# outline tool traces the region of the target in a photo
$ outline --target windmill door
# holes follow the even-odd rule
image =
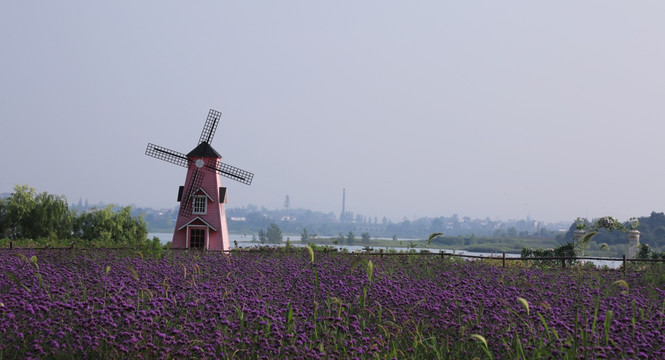
[[[190,248],[195,248],[202,249],[205,247],[207,230],[206,227],[189,227],[189,240]]]

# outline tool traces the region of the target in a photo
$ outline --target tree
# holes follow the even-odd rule
[[[313,233],[309,233],[305,227],[301,233],[301,239],[302,243],[308,243],[315,240],[318,235],[319,234]]]
[[[506,236],[506,232],[504,229],[500,228],[499,228],[494,231],[493,236],[495,238],[505,238]]]
[[[429,228],[429,231],[432,233],[439,232],[444,230],[444,218],[442,217],[438,217],[433,219]]]
[[[355,234],[351,231],[350,230],[346,237],[346,240],[348,244],[353,244],[355,241]]]
[[[38,194],[35,198],[35,206],[32,211],[31,216],[34,222],[30,232],[31,237],[35,238],[44,237],[58,239],[65,239],[71,237],[72,233],[73,217],[66,200],[65,196],[57,196],[45,192]]]
[[[106,244],[113,243],[133,246],[146,244],[147,240],[147,225],[143,220],[142,215],[132,216],[131,207],[125,207],[116,212],[111,205],[103,209],[78,215],[70,210],[65,197],[51,194],[45,192],[37,194],[34,189],[26,185],[17,185],[10,197],[0,200],[0,236],[6,236],[13,239],[32,239],[37,240],[46,238],[48,241],[69,240],[73,237],[89,241],[100,240]]]
[[[277,224],[273,223],[271,223],[266,232],[266,235],[268,242],[278,244],[276,243],[281,243],[283,239],[283,236],[281,230]]]
[[[366,232],[365,232],[361,234],[361,238],[363,243],[369,243],[371,240],[370,234]]]
[[[259,242],[263,244],[267,242],[267,239],[265,231],[263,229],[259,229],[258,233],[259,241]]]
[[[113,205],[109,205],[102,209],[96,209],[82,214],[75,219],[73,228],[75,237],[91,241],[93,240],[100,241],[104,244],[118,244],[134,246],[142,244],[146,241],[148,232],[147,225],[143,220],[142,216],[133,217],[131,214],[131,207],[127,206],[122,208],[118,211],[113,211]]]
[[[3,229],[9,238],[14,239],[28,237],[27,233],[30,226],[29,216],[36,204],[34,199],[36,190],[26,185],[16,185],[14,188],[14,192],[8,198],[4,199],[5,217],[3,224],[7,228]]]
[[[518,234],[517,230],[514,226],[510,226],[512,227],[509,227],[506,233],[507,237],[510,238],[516,238]]]
[[[72,228],[72,215],[64,196],[58,196],[46,193],[37,194],[35,190],[27,185],[16,185],[12,194],[7,198],[0,200],[0,236],[6,236],[13,239],[26,238],[34,239],[43,238],[64,239],[71,236]]]

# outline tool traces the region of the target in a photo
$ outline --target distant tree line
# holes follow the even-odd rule
[[[95,242],[101,245],[122,245],[133,246],[144,245],[148,242],[147,237],[148,232],[147,225],[141,216],[133,216],[131,207],[123,207],[116,211],[111,205],[100,209],[93,209],[79,213],[69,208],[65,197],[46,193],[38,193],[32,188],[26,185],[17,185],[9,196],[0,200],[0,238],[12,240],[29,239],[39,245],[62,245],[75,240],[79,243],[91,243]]]
[[[563,223],[546,226],[541,222],[529,219],[513,221],[503,221],[487,219],[472,219],[468,217],[461,218],[457,216],[429,218],[425,217],[413,220],[405,218],[399,222],[393,222],[384,217],[380,219],[347,212],[341,222],[335,214],[331,212],[327,213],[303,209],[295,209],[287,208],[276,210],[269,210],[264,207],[260,208],[252,205],[242,208],[230,208],[226,211],[229,222],[229,229],[234,233],[257,233],[259,229],[265,229],[272,223],[278,224],[285,234],[300,234],[304,228],[323,237],[333,237],[350,232],[357,234],[368,233],[373,237],[390,238],[394,237],[415,239],[428,237],[430,233],[441,232],[448,236],[463,236],[474,235],[478,237],[503,239],[510,238],[516,239],[547,238],[553,239],[558,236],[562,238],[564,234],[558,230],[567,228],[570,223]]]

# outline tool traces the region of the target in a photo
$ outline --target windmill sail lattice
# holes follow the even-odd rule
[[[249,172],[221,162],[221,156],[214,150],[210,144],[215,134],[221,116],[221,112],[211,109],[208,114],[196,148],[186,154],[150,143],[148,143],[145,154],[158,159],[187,168],[188,172],[184,187],[180,187],[183,194],[179,195],[180,209],[172,243],[177,247],[200,247],[222,249],[228,249],[228,231],[223,207],[226,197],[226,188],[221,187],[219,175],[250,186],[253,179],[253,174]],[[198,198],[197,207],[193,204]]]
[[[182,198],[181,203],[179,214],[186,217],[190,217],[192,214],[193,205],[192,200],[193,196],[200,187],[202,182],[205,175],[204,171],[197,169],[192,177],[188,180],[188,184],[185,185],[185,191]]]
[[[221,117],[221,112],[211,109],[209,113],[200,138],[198,143],[200,144],[206,141],[209,145],[216,130],[219,121]]]
[[[149,143],[146,150],[146,155],[165,161],[178,165],[185,167],[189,166],[190,161],[185,154],[180,153],[163,147]]]
[[[145,154],[152,157],[168,162],[184,167],[188,167],[194,160],[189,159],[187,155],[153,144],[149,143],[146,150]],[[253,173],[235,167],[221,162],[220,160],[203,165],[208,169],[216,172],[221,175],[237,181],[246,185],[250,185],[253,179]]]

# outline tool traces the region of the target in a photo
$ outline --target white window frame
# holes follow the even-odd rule
[[[194,195],[192,198],[192,213],[195,214],[200,214],[204,215],[207,214],[207,196],[203,195]],[[202,212],[201,210],[202,207]]]
[[[207,226],[195,225],[189,225],[191,226],[187,226],[186,231],[187,231],[186,236],[186,248],[191,248],[191,229],[199,229],[204,230],[204,241],[203,248],[207,250],[209,249],[209,231]]]

